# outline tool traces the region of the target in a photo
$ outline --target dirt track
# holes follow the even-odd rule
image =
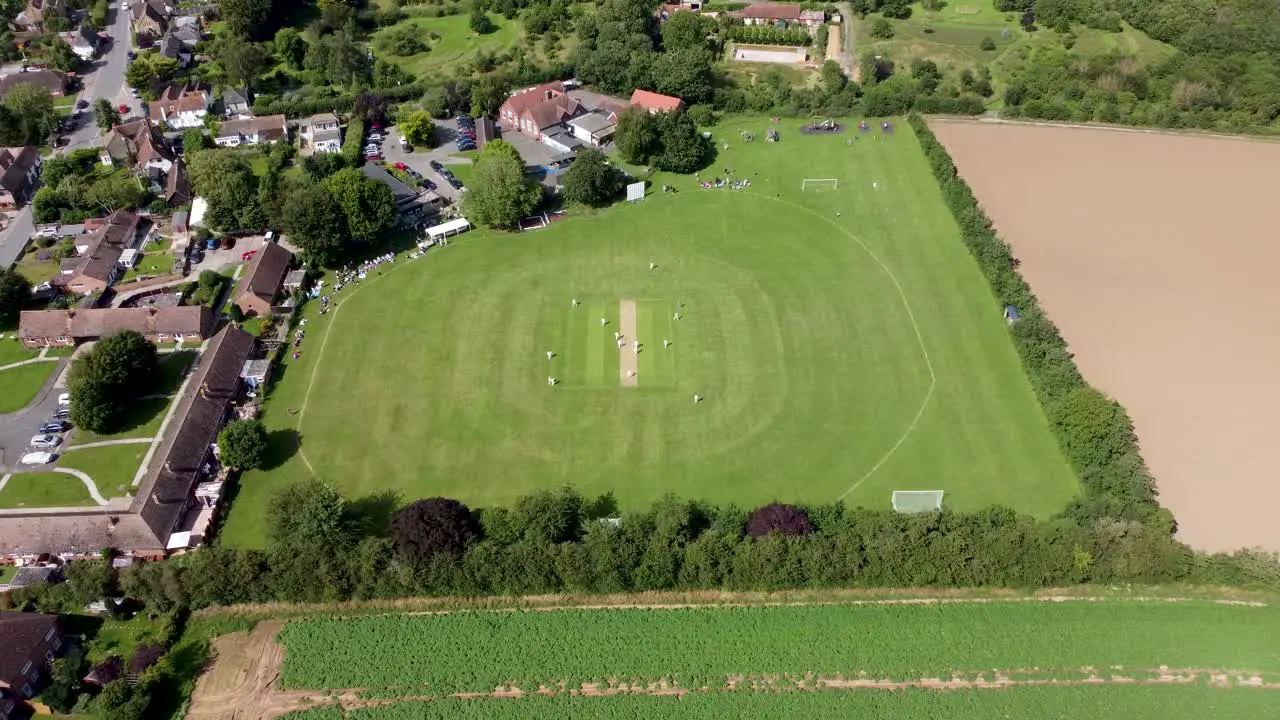
[[[1280,259],[1275,227],[1280,169],[1280,144],[1231,138],[965,121],[932,121],[931,126],[1022,263],[1021,269],[1066,338],[1086,379],[1127,406],[1137,428],[1145,458],[1158,481],[1161,501],[1179,521],[1179,537],[1197,548],[1224,551],[1252,545],[1280,551],[1280,524],[1273,520],[1280,498],[1274,416],[1280,406],[1280,332],[1269,312],[1280,306],[1280,285],[1274,278]]]

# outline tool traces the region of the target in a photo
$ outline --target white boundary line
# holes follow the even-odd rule
[[[747,194],[786,205],[805,212],[821,220],[834,227],[858,244],[888,277],[894,286],[906,311],[930,376],[929,386],[922,403],[904,432],[882,457],[861,477],[836,498],[837,502],[842,501],[859,487],[882,467],[896,452],[917,427],[935,391],[937,383],[937,376],[913,310],[898,278],[873,250],[858,237],[844,228],[813,210],[793,202],[747,190]]]
[[[396,262],[393,267],[387,269],[374,277],[367,278],[359,283],[350,293],[346,295],[342,303],[337,303],[325,328],[324,337],[321,341],[316,360],[312,368],[304,398],[299,408],[295,429],[300,433],[303,421],[310,397],[326,347],[338,314],[350,299],[362,289],[404,266],[411,264],[407,254],[396,253]],[[300,442],[297,452],[312,475],[318,477],[314,467],[310,462]]]

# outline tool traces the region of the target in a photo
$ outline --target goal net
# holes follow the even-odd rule
[[[895,511],[901,513],[915,513],[939,511],[942,507],[944,491],[938,490],[928,491],[892,491],[892,506]]]
[[[838,189],[838,179],[832,178],[807,178],[802,180],[802,191],[807,190],[824,190],[828,189],[833,190]]]

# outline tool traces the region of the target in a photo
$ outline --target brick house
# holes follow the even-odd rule
[[[820,10],[805,10],[799,5],[771,4],[754,4],[730,14],[740,19],[747,25],[771,25],[781,27],[799,27],[814,28],[822,25],[825,21],[825,13]]]
[[[132,10],[131,24],[133,33],[138,40],[140,45],[148,45],[153,43],[167,32],[169,24],[170,10],[161,0],[135,0]]]
[[[37,613],[0,611],[0,693],[7,690],[11,695],[0,694],[0,720],[8,720],[26,716],[26,710],[20,701],[33,697],[48,677],[52,663],[64,646],[63,632],[57,616]]]
[[[210,339],[190,374],[183,393],[174,402],[173,414],[128,508],[92,508],[53,515],[12,514],[0,515],[0,557],[27,560],[48,552],[70,558],[97,558],[104,547],[112,547],[128,557],[160,559],[176,551],[201,545],[212,510],[220,497],[221,485],[212,473],[216,468],[212,446],[242,388],[241,373],[256,343],[252,335],[229,325]]]
[[[0,96],[6,95],[13,88],[20,84],[33,84],[47,90],[53,97],[60,97],[65,94],[67,85],[65,74],[54,70],[44,69],[31,69],[24,72],[17,72],[6,75],[0,77]]]
[[[498,110],[501,123],[539,141],[544,141],[548,130],[558,127],[570,120],[585,113],[586,109],[580,102],[566,94],[563,82],[555,81],[518,92],[507,99]]]
[[[28,348],[51,346],[72,346],[81,341],[92,340],[127,330],[134,330],[154,343],[179,341],[199,343],[210,335],[216,322],[211,309],[201,306],[175,306],[171,307],[106,308],[73,310],[47,310],[21,311],[19,321],[19,337]]]
[[[78,255],[63,262],[59,275],[54,276],[52,283],[64,287],[70,292],[85,295],[104,290],[112,284],[124,270],[120,265],[120,259],[124,251],[134,246],[140,217],[133,210],[119,210],[106,218],[104,223],[86,235],[77,238]]]
[[[247,265],[240,281],[240,291],[234,302],[247,317],[271,314],[293,260],[293,254],[275,242],[268,242],[256,252]]]
[[[288,137],[287,124],[284,114],[224,121],[214,138],[215,144],[221,147],[237,147],[241,145],[255,145],[263,143],[273,143]]]
[[[169,85],[160,95],[158,99],[148,104],[151,122],[156,124],[167,123],[172,129],[184,129],[202,126],[213,102],[213,97],[207,88],[196,86],[181,86]]]
[[[38,150],[32,146],[0,149],[0,209],[14,209],[21,200],[25,199],[39,178],[42,163]]]
[[[173,162],[174,157],[165,140],[156,127],[147,119],[137,119],[114,126],[104,138],[100,160],[103,164],[116,167],[131,166],[138,172],[144,172],[152,166],[168,172]]]

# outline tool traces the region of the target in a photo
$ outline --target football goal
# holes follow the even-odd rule
[[[833,190],[838,189],[838,179],[832,178],[807,178],[802,180],[802,191],[807,190],[814,189],[818,190],[829,189]]]
[[[939,511],[942,507],[944,491],[938,490],[928,491],[892,491],[892,506],[895,511],[901,513],[915,513]]]

